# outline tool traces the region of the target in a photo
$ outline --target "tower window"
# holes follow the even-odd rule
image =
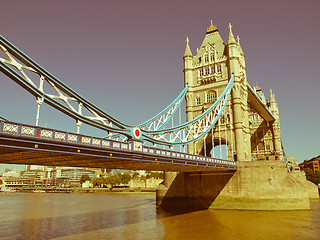
[[[209,60],[209,56],[207,55],[205,55],[205,62],[208,62]]]
[[[216,94],[213,90],[212,92],[207,93],[207,103],[212,103],[216,101]]]
[[[199,63],[201,63],[201,57],[199,57]]]
[[[209,74],[209,69],[210,68],[206,67],[204,73],[205,75]]]
[[[217,67],[217,72],[219,72],[220,74],[221,70],[221,65],[220,65],[218,66]]]
[[[197,97],[196,100],[196,105],[200,105],[201,104],[201,100],[200,97]]]
[[[199,76],[203,76],[204,74],[202,73],[204,73],[203,69],[199,69]]]
[[[211,66],[211,72],[212,74],[216,71],[214,71],[214,66]]]
[[[210,60],[213,61],[214,61],[214,54],[212,52],[210,55]]]

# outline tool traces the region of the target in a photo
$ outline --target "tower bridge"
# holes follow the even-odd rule
[[[240,44],[240,38],[235,39],[230,23],[228,42],[224,42],[220,35],[217,26],[210,24],[203,41],[195,56],[191,51],[188,38],[183,58],[185,87],[176,99],[158,114],[145,122],[134,126],[123,123],[107,113],[83,97],[37,63],[6,39],[0,35],[0,49],[5,57],[0,59],[0,71],[10,79],[22,87],[36,98],[37,109],[35,125],[26,125],[16,120],[12,122],[1,118],[0,125],[0,163],[96,167],[111,168],[156,170],[166,171],[164,181],[157,190],[157,204],[163,207],[180,207],[201,209],[210,207],[226,209],[310,209],[306,188],[307,184],[303,173],[289,174],[283,161],[283,151],[281,142],[279,109],[272,90],[268,101],[258,85],[254,87],[247,81],[245,56]],[[75,120],[77,128],[77,133],[39,127],[40,109],[43,102]],[[81,135],[80,130],[82,124],[87,124],[106,132],[105,138]],[[186,123],[181,123],[181,104],[185,98],[186,104]],[[173,116],[179,112],[179,124],[173,125]],[[219,148],[221,156],[214,156],[214,148]],[[222,159],[222,145],[225,145],[225,159]],[[182,151],[174,150],[178,145]],[[278,200],[286,199],[285,203]],[[260,204],[261,199],[265,204]]]
[[[206,35],[202,43],[194,57],[189,45],[189,38],[187,38],[187,43],[184,56],[184,67],[185,85],[189,85],[189,90],[186,98],[187,108],[187,121],[191,120],[210,105],[212,101],[225,87],[228,82],[229,77],[234,73],[234,83],[231,96],[228,103],[229,107],[224,112],[218,123],[215,127],[215,131],[211,131],[206,137],[202,139],[196,144],[190,147],[190,152],[197,154],[198,153],[210,152],[215,145],[221,145],[221,140],[228,148],[228,159],[235,159],[239,161],[243,161],[260,160],[264,158],[271,159],[282,160],[283,156],[280,134],[279,113],[275,97],[271,92],[269,101],[267,101],[259,86],[253,88],[247,80],[246,71],[245,55],[241,47],[239,36],[236,40],[233,34],[231,23],[229,26],[229,35],[227,43],[225,43],[219,33],[217,26],[214,26],[211,21],[211,25],[207,29]]]

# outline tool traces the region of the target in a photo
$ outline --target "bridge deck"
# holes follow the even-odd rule
[[[256,112],[260,114],[262,118],[263,118],[268,122],[273,122],[275,119],[271,111],[261,99],[256,92],[248,82],[248,102],[253,108]]]
[[[0,163],[37,165],[58,166],[89,167],[115,169],[150,170],[167,171],[188,172],[211,171],[236,171],[236,166],[235,162],[194,155],[167,150],[143,146],[141,141],[134,141],[125,143],[116,141],[97,138],[54,130],[8,122],[0,122]]]

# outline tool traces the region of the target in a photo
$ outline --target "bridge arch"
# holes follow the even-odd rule
[[[235,152],[235,148],[234,144],[231,143],[231,135],[230,137],[227,133],[227,137],[221,135],[219,139],[218,133],[213,133],[213,137],[212,138],[212,133],[210,133],[205,137],[207,138],[199,140],[196,144],[196,146],[195,153],[204,156],[210,156],[215,158],[219,158],[231,160],[235,160],[234,154]]]

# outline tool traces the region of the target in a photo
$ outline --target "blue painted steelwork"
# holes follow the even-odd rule
[[[123,142],[72,133],[58,130],[11,122],[4,121],[0,121],[0,147],[11,148],[28,149],[34,151],[36,150],[50,152],[55,152],[84,155],[94,157],[102,157],[115,158],[111,156],[106,156],[106,151],[111,151],[114,153],[123,154],[116,157],[118,159],[127,159],[127,156],[134,154],[135,158],[134,161],[150,161],[155,164],[159,163],[163,163],[175,165],[186,165],[201,166],[205,168],[210,168],[236,170],[237,166],[235,162],[231,161],[179,152],[151,147],[143,146],[141,141],[134,140],[127,142]],[[85,153],[81,150],[90,150],[90,152]],[[59,149],[55,148],[59,145]],[[39,143],[41,145],[34,145]],[[63,150],[65,149],[72,149],[70,150]]]
[[[230,96],[234,80],[234,76],[233,73],[228,84],[223,92],[214,104],[211,105],[207,110],[197,117],[185,123],[175,127],[171,128],[154,131],[148,131],[148,133],[143,135],[145,139],[149,141],[157,144],[168,145],[170,146],[175,145],[187,144],[196,141],[207,134],[214,126],[220,117],[225,107]],[[182,131],[180,130],[190,131],[191,126],[198,123],[200,129],[202,127],[199,122],[209,121],[210,113],[211,115],[211,120],[210,124],[204,125],[203,131],[196,136],[192,137],[192,139],[187,139],[191,136],[189,135],[184,136],[184,138],[177,142],[171,141],[162,137],[158,137],[158,140],[153,137],[146,137],[147,134],[155,136],[161,136],[171,134],[175,131]],[[212,114],[214,114],[214,118],[212,120]],[[179,135],[175,132],[175,136]],[[173,139],[177,140],[178,138]]]
[[[36,97],[42,98],[48,104],[71,117],[103,130],[114,132],[118,132],[126,135],[131,136],[128,125],[122,123],[91,103],[81,96],[74,91],[69,87],[47,71],[34,61],[12,44],[4,38],[5,37],[0,36],[0,44],[11,54],[27,66],[33,69],[35,73],[39,74],[39,76],[44,76],[48,82],[49,81],[55,85],[60,90],[72,97],[76,99],[80,102],[85,106],[93,110],[118,128],[113,127],[93,121],[70,109],[66,107],[52,98],[51,98],[33,84],[7,66],[3,61],[0,61],[0,70],[9,77],[29,92]]]
[[[175,113],[181,104],[188,90],[188,83],[186,86],[176,99],[167,107],[162,111],[158,114],[152,118],[143,123],[138,125],[138,127],[146,131],[150,131],[151,127],[147,126],[154,123],[156,122],[160,123],[156,126],[155,126],[153,131],[159,130],[163,128],[172,117]],[[169,116],[162,122],[159,121],[160,118],[165,114],[169,112],[170,110]]]
[[[138,128],[145,131],[153,131],[161,129],[170,121],[180,106],[188,90],[188,85],[186,85],[186,86],[174,101],[158,114],[143,123],[138,125]],[[113,139],[121,139],[126,142],[127,138],[128,137],[122,138],[120,134],[116,134],[111,137]]]
[[[39,105],[43,101],[55,108],[80,122],[82,122],[111,133],[120,134],[125,135],[127,139],[135,138],[131,131],[136,127],[125,124],[114,118],[81,96],[34,61],[3,37],[0,35],[0,47],[9,58],[9,60],[0,58],[0,71],[1,71],[33,95],[39,100]],[[196,118],[183,124],[173,127],[164,129],[165,124],[169,121],[181,103],[187,91],[187,86],[180,94],[168,107],[154,117],[143,123],[138,125],[141,130],[141,139],[156,144],[169,145],[167,146],[186,144],[196,141],[207,134],[213,127],[221,115],[229,98],[234,79],[233,74],[225,90],[215,103],[206,111]],[[40,86],[38,87],[32,82],[24,72],[25,69],[39,75],[40,79]],[[44,92],[43,87],[44,82],[48,83],[57,93],[58,97]],[[81,108],[83,106],[94,116],[83,116]],[[78,112],[68,101],[73,101],[77,102],[79,106]],[[149,127],[156,122],[163,117],[163,121],[153,127]],[[67,106],[66,106],[54,99],[61,99]],[[18,71],[13,70],[9,65],[14,66]],[[19,60],[23,65],[13,58],[14,57]]]

